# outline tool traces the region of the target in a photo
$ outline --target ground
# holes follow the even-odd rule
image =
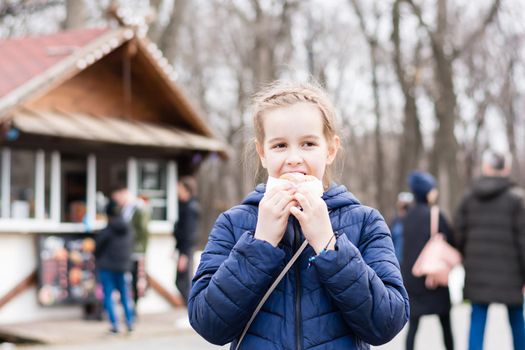
[[[49,340],[54,339],[49,345],[15,345],[5,344],[0,345],[0,350],[20,349],[31,350],[136,350],[149,349],[164,350],[182,349],[201,350],[228,349],[228,346],[219,347],[208,343],[195,333],[189,325],[186,313],[182,308],[165,314],[157,315],[146,315],[142,317],[137,325],[135,332],[130,335],[124,334],[112,336],[106,332],[107,326],[105,322],[88,322],[77,320],[41,323],[40,326],[34,323],[32,328],[38,327],[41,333],[46,333]],[[485,349],[512,350],[511,335],[505,308],[501,305],[493,305],[489,310],[485,341]],[[423,319],[416,340],[416,348],[427,350],[444,350],[438,318],[434,316],[428,316]],[[460,304],[453,307],[452,318],[454,335],[457,350],[466,349],[470,308],[469,304]],[[406,327],[396,338],[386,345],[371,348],[378,350],[403,350]],[[0,330],[5,330],[5,326],[1,326]],[[33,334],[39,333],[33,329]]]

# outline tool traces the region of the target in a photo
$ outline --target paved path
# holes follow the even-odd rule
[[[201,350],[227,349],[228,346],[220,347],[209,344],[192,331],[182,312],[178,311],[167,315],[160,315],[144,316],[143,321],[137,325],[137,331],[131,335],[110,336],[105,333],[106,325],[104,323],[80,322],[84,324],[83,330],[72,321],[69,326],[63,323],[59,332],[69,334],[67,342],[53,345],[24,346],[0,345],[0,350],[24,349],[29,350],[140,350],[146,349],[165,350],[182,349]],[[485,340],[485,349],[512,350],[510,329],[508,325],[506,311],[504,307],[500,305],[490,307]],[[427,350],[442,350],[441,329],[437,317],[428,316],[422,319],[416,342],[416,349]],[[466,350],[470,307],[464,304],[454,306],[452,318],[456,346],[456,350]],[[404,350],[405,328],[396,338],[386,345],[371,348],[377,350]],[[84,332],[83,336],[77,333]]]
[[[484,348],[490,350],[513,350],[510,327],[508,323],[506,308],[501,305],[493,305],[489,308],[489,312],[485,335],[485,344]],[[420,323],[420,326],[416,335],[416,341],[415,348],[423,350],[444,350],[441,327],[439,320],[437,316],[425,316]],[[470,306],[465,304],[455,305],[452,311],[452,326],[456,350],[463,350],[467,349],[468,334],[470,322]],[[404,345],[407,328],[406,326],[401,333],[389,343],[385,345],[372,348],[379,350],[404,350]]]

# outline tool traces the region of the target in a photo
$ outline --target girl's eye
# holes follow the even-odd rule
[[[285,148],[286,146],[286,144],[284,143],[279,143],[275,144],[271,147],[274,148],[278,149],[282,148]]]
[[[307,141],[309,142],[304,142],[303,146],[304,145],[306,147],[313,147],[317,145],[315,142]]]

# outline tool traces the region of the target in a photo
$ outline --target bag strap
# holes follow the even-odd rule
[[[266,292],[261,300],[257,306],[251,317],[240,336],[237,344],[235,350],[239,349],[240,345],[248,330],[263,305],[280,282],[295,262],[306,247],[309,241],[305,240],[287,264]]]
[[[439,206],[435,205],[431,207],[431,238],[435,236],[438,232],[439,220]]]

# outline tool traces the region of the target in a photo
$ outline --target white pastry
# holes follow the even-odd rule
[[[268,192],[274,187],[278,184],[282,183],[289,182],[293,183],[296,187],[306,188],[317,196],[322,197],[324,191],[322,182],[314,176],[309,175],[305,175],[301,173],[286,173],[277,178],[269,176],[266,186],[266,192]]]

